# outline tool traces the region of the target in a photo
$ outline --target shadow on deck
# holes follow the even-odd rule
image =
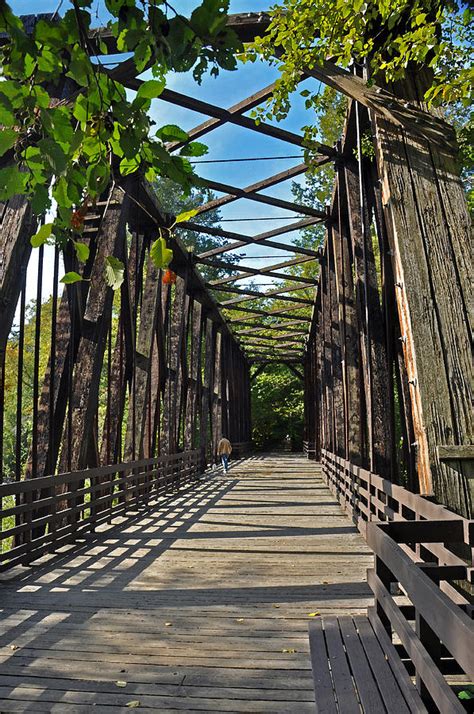
[[[302,458],[283,456],[247,460],[235,465],[226,478],[214,473],[196,487],[189,487],[87,537],[66,551],[42,559],[27,569],[21,567],[2,576],[2,633],[0,641],[0,710],[78,712],[127,709],[127,705],[164,711],[304,712],[315,711],[307,630],[310,616],[364,612],[371,598],[364,574],[372,559],[369,549],[322,482],[318,467]]]

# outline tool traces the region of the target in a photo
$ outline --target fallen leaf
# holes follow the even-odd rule
[[[237,618],[237,620],[235,621],[240,622],[244,622],[244,618]]]
[[[125,706],[129,708],[138,708],[140,705],[140,701],[138,700],[133,700],[129,702],[125,705]]]
[[[165,622],[165,626],[168,627],[172,626],[174,624],[171,622]]]
[[[273,607],[277,609],[281,607],[280,606],[276,604],[273,604]]]
[[[10,647],[11,650],[17,650],[18,648],[18,646],[14,644],[13,643]]]
[[[293,654],[297,652],[297,650],[292,648],[288,648],[290,649],[283,649],[282,652],[285,653]]]
[[[127,686],[127,682],[125,681],[119,680],[115,682],[115,683],[117,687],[123,688]]]
[[[320,613],[319,611],[315,611],[317,612],[308,613],[308,617],[315,617],[321,614]]]

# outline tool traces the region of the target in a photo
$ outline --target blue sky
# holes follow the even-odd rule
[[[236,72],[221,72],[218,78],[205,76],[201,85],[197,85],[190,73],[168,75],[167,87],[225,108],[234,104],[274,81],[278,75],[277,69],[259,62],[254,64],[240,64]],[[224,125],[201,139],[210,149],[206,159],[223,159],[239,157],[274,156],[282,157],[301,154],[299,147],[233,125]],[[277,208],[247,200],[240,200],[221,209],[222,218],[233,221],[223,223],[223,227],[238,233],[253,235],[284,224],[285,220],[257,220],[266,217],[286,217],[289,224],[296,214]],[[204,177],[240,187],[250,184],[300,163],[300,158],[291,159],[223,164],[203,164],[196,167],[197,173]],[[153,101],[152,114],[158,125],[175,123],[187,131],[209,117],[174,106],[158,99]],[[302,126],[309,123],[310,119],[303,105],[304,100],[296,92],[289,117],[279,125],[298,134]],[[15,13],[50,12],[57,10],[58,0],[39,0],[33,4],[30,0],[10,0],[10,4]],[[271,3],[260,0],[231,0],[230,12],[265,11]],[[253,246],[246,249],[247,263],[256,267],[279,261],[274,258],[251,258],[269,253],[276,254],[275,250]],[[264,192],[291,201],[290,182],[285,182]],[[198,3],[190,0],[176,0],[176,8],[183,12],[190,12]],[[99,24],[106,23],[107,16],[102,3],[93,3],[92,10],[99,15]],[[281,242],[291,244],[296,234],[278,237]],[[301,87],[307,86],[317,87],[316,80],[308,79]],[[61,11],[67,9],[70,3],[63,0]],[[252,218],[256,221],[237,222],[239,218]]]

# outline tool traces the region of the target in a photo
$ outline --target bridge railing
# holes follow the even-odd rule
[[[384,628],[391,641],[395,634],[398,641],[399,654],[416,680],[417,687],[429,710],[450,714],[466,711],[458,695],[469,686],[474,678],[474,624],[468,613],[440,588],[440,583],[466,583],[473,571],[465,565],[440,565],[435,562],[414,561],[412,548],[416,545],[447,542],[466,546],[470,545],[471,537],[462,519],[437,521],[395,522],[384,524],[368,524],[367,541],[375,553],[375,569],[368,570],[368,582],[374,594],[376,605],[368,610],[375,631],[382,634]]]
[[[197,479],[202,471],[201,451],[197,449],[155,458],[123,463],[15,482],[0,484],[0,571],[19,564],[27,564],[38,557],[80,537],[82,533],[92,531],[102,523],[110,522],[113,517],[125,515],[140,506],[177,489],[188,481]]]
[[[458,697],[464,686],[474,678],[473,660],[474,632],[472,596],[474,577],[473,558],[474,522],[457,515],[448,509],[385,479],[324,449],[322,455],[323,474],[331,490],[356,524],[375,554],[375,569],[368,570],[368,582],[374,594],[375,604],[369,611],[369,616],[380,640],[387,643],[386,655],[396,647],[409,672],[416,677],[417,688],[429,707],[447,714],[465,711]],[[454,688],[450,677],[457,677]]]

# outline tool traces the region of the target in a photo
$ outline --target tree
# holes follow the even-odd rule
[[[285,364],[271,364],[256,376],[252,389],[252,411],[253,441],[256,447],[262,449],[269,449],[282,445],[286,437],[290,439],[292,446],[296,450],[302,450],[304,409],[303,402],[303,383]]]
[[[432,107],[460,102],[466,107],[471,104],[473,71],[470,60],[473,35],[471,10],[457,0],[415,0],[409,3],[404,0],[285,0],[272,9],[270,26],[264,36],[256,39],[246,57],[254,62],[259,57],[279,66],[280,75],[274,95],[260,112],[282,120],[288,114],[291,93],[297,89],[303,72],[323,63],[328,57],[337,64],[346,68],[353,63],[365,68],[370,78],[368,82],[390,83],[404,79],[409,72],[421,66],[429,70],[423,74],[430,76],[424,98]],[[317,108],[321,100],[319,93],[304,89],[301,93],[308,109]],[[309,150],[317,148],[317,133],[312,125],[305,128],[307,146]],[[279,48],[277,58],[274,48]]]
[[[34,213],[40,216],[51,206],[51,197],[57,202],[57,215],[53,222],[42,227],[32,241],[34,247],[53,240],[63,245],[72,240],[81,262],[87,252],[80,238],[88,206],[94,203],[112,181],[139,172],[151,181],[162,175],[179,184],[187,194],[196,179],[188,156],[200,156],[208,150],[199,142],[186,143],[177,156],[168,151],[169,142],[187,142],[187,133],[175,125],[155,126],[149,115],[152,100],[160,95],[166,85],[166,73],[191,71],[199,83],[205,70],[216,76],[221,68],[236,69],[236,52],[242,47],[235,33],[227,27],[228,0],[205,0],[187,17],[177,12],[164,0],[154,0],[143,4],[130,0],[104,0],[110,16],[103,35],[98,30],[91,32],[92,0],[71,0],[71,7],[61,16],[42,17],[29,33],[4,0],[0,0],[0,34],[4,34],[0,48],[0,59],[5,80],[0,83],[0,153],[3,165],[0,169],[0,200],[5,201],[17,193],[30,197]],[[132,53],[133,73],[137,75],[150,68],[153,77],[142,84],[131,99],[119,74],[107,69],[103,57],[117,52]],[[66,79],[73,81],[73,89],[66,100],[58,101]],[[113,42],[106,42],[104,36],[112,36]]]

